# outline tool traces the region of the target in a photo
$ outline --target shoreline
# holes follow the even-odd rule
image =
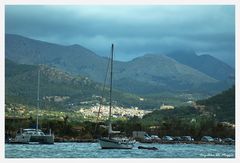
[[[220,145],[235,145],[235,143],[229,142],[211,142],[195,141],[150,141],[152,142],[148,141],[137,141],[137,142],[145,144],[203,144]],[[99,141],[96,139],[71,139],[73,140],[65,139],[55,139],[55,142],[58,143],[96,143]]]
[[[219,142],[213,141],[209,142],[201,141],[171,141],[155,140],[138,140],[135,142],[146,144],[203,144],[220,145],[235,145],[235,141],[233,142],[223,142],[225,141]],[[97,143],[98,141],[98,139],[84,139],[68,138],[63,138],[57,137],[54,139],[54,143]],[[14,144],[7,141],[5,141],[5,144]]]
[[[234,145],[235,147],[235,143],[222,143],[206,142],[160,142],[162,143],[156,142],[149,143],[143,142],[139,142],[137,143],[148,144],[190,144],[201,145],[205,144],[212,145]],[[99,141],[95,140],[90,140],[92,141],[86,140],[88,141],[84,140],[74,141],[65,140],[63,141],[56,141],[53,143],[96,143]],[[13,143],[5,142],[5,144],[15,144],[17,143]],[[21,144],[25,144],[23,143],[18,143]],[[50,144],[53,145],[55,144]]]

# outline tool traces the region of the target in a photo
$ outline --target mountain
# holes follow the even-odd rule
[[[214,119],[215,119],[220,122],[228,122],[235,123],[235,86],[232,86],[232,87],[226,90],[225,90],[218,94],[208,98],[201,100],[196,101],[196,103],[191,106],[179,106],[174,109],[157,109],[155,110],[151,113],[144,116],[144,118],[146,118],[149,120],[154,120],[158,122],[160,120],[166,118],[178,118],[191,119],[197,116],[210,116],[210,118],[213,114]]]
[[[108,98],[109,90],[107,87],[103,93],[102,89],[102,85],[92,81],[86,77],[72,75],[54,68],[49,67],[41,64],[40,69],[40,97],[42,105],[59,110],[66,110],[78,108],[81,104],[81,102],[89,104],[84,104],[84,106],[89,105],[95,106],[100,101],[99,97],[103,94],[105,99],[106,99],[105,104],[109,101]],[[6,103],[24,104],[34,106],[36,105],[37,85],[37,75],[38,67],[34,65],[19,64],[15,63],[10,60],[6,59],[5,64],[6,67],[5,72],[5,95]],[[113,100],[118,99],[118,106],[124,106],[128,107],[140,105],[139,97],[135,95],[118,91],[113,89]]]
[[[183,49],[175,51],[174,51],[168,54],[167,56],[170,57],[183,64],[193,68],[210,76],[218,80],[222,80],[220,81],[227,80],[231,79],[233,76],[234,78],[234,69],[225,63],[214,57],[206,54],[198,56],[193,50],[187,49]]]
[[[55,68],[44,65],[40,65],[40,96],[42,107],[55,110],[60,110],[69,111],[77,109],[80,107],[84,107],[95,106],[99,103],[101,94],[103,94],[105,99],[104,105],[108,105],[109,99],[109,89],[107,84],[104,92],[102,91],[103,85],[95,82],[91,80],[87,77],[77,75],[73,75]],[[38,66],[34,65],[18,64],[6,58],[5,63],[5,104],[22,104],[30,106],[36,106],[37,82]],[[114,87],[112,96],[114,102],[117,106],[130,107],[137,107],[141,109],[155,109],[161,106],[163,101],[166,103],[170,103],[173,105],[179,105],[185,102],[189,98],[183,96],[183,93],[179,93],[161,92],[162,94],[158,95],[144,96],[139,96],[135,94],[123,92],[118,90]]]
[[[203,100],[197,101],[197,104],[204,105],[205,105],[205,110],[215,114],[215,117],[221,121],[225,121],[235,123],[235,86],[234,86],[229,89],[222,92],[221,93],[207,99]]]
[[[151,124],[148,130],[146,129],[148,133],[157,133],[160,135],[172,135],[176,136],[183,135],[190,135],[196,140],[201,140],[202,136],[209,135],[213,137],[217,137],[224,138],[230,137],[234,138],[236,133],[235,124],[235,89],[234,87],[221,93],[217,95],[201,101],[197,101],[197,105],[189,106],[185,106],[175,107],[175,109],[160,110],[160,109],[154,111],[150,113],[145,115],[142,119],[134,119],[135,123],[138,122],[138,126],[136,125],[133,127],[143,128],[147,124]],[[138,127],[140,123],[142,126]]]
[[[201,92],[205,94],[215,93],[229,87],[229,85],[207,74],[200,71],[196,68],[183,64],[176,60],[164,55],[157,55],[149,54],[142,57],[136,58],[128,62],[124,62],[114,61],[114,74],[113,78],[114,80],[113,87],[128,92],[140,94],[146,94],[159,93],[163,91],[167,91],[176,92],[181,91],[193,93],[194,92]],[[93,52],[79,45],[66,46],[44,42],[42,41],[30,39],[19,35],[6,34],[5,41],[6,42],[5,46],[6,58],[18,63],[35,65],[39,63],[55,67],[63,71],[76,75],[80,75],[88,77],[93,81],[103,83],[107,68],[108,58],[98,56]],[[106,51],[110,51],[107,48]]]
[[[150,93],[154,91],[154,89],[160,91],[169,91],[180,90],[184,91],[195,90],[199,89],[203,83],[216,83],[218,81],[196,70],[182,64],[181,64],[174,60],[164,55],[147,54],[141,57],[136,58],[133,60],[126,63],[123,69],[116,73],[115,78],[116,80],[115,85],[120,88],[124,88],[124,84],[129,81],[132,81],[133,86],[126,89],[134,89],[135,84],[140,84],[144,85],[144,83],[149,85],[151,89],[148,87],[141,86],[132,92],[139,91],[136,93],[143,93],[145,92]],[[145,88],[147,90],[141,90]]]
[[[77,97],[83,101],[91,98],[93,90],[95,92],[101,88],[99,87],[92,82],[86,78],[82,77],[75,77],[75,78],[68,74],[46,66],[41,66],[41,72],[40,76],[41,76],[40,90],[41,100],[45,102],[49,102],[49,106],[54,103],[55,107],[66,107],[67,104],[72,104],[76,99],[73,97]],[[37,73],[38,69],[37,66],[33,65],[17,64],[9,60],[6,60],[6,66],[5,79],[6,87],[5,91],[6,97],[6,102],[15,103],[20,103],[30,105],[36,105],[37,81]],[[54,101],[54,97],[67,98],[61,102],[57,103],[51,102]],[[43,100],[45,98],[49,98],[49,100]]]
[[[107,59],[96,55],[95,53],[79,45],[65,46],[45,42],[31,39],[17,35],[7,34],[5,38],[5,47],[6,45],[5,52],[6,58],[21,64],[31,64],[33,65],[40,64],[38,63],[56,67],[66,72],[69,72],[73,74],[80,74],[84,76],[91,77],[93,80],[102,82],[104,79],[104,72],[106,71]]]

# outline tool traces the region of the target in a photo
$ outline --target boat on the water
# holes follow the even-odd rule
[[[121,132],[119,131],[114,131],[112,130],[112,126],[110,122],[109,125],[105,127],[105,128],[107,127],[108,129],[108,137],[103,137],[98,139],[99,142],[102,149],[131,149],[133,148],[136,141],[134,140],[130,140],[130,139],[126,137],[121,137],[115,136],[113,135],[118,134]]]
[[[120,138],[114,138],[102,137],[104,138],[100,138],[99,141],[100,145],[102,149],[132,149],[134,145],[135,142],[130,140],[127,138],[122,139]]]
[[[108,129],[108,137],[103,137],[98,139],[100,145],[102,149],[132,149],[134,145],[135,141],[133,140],[131,140],[126,137],[122,138],[122,137],[113,136],[120,133],[120,131],[113,131],[112,128],[111,117],[112,117],[111,113],[112,105],[112,82],[113,58],[114,45],[112,43],[111,50],[111,54],[110,71],[110,103],[109,110],[108,125],[106,126],[101,126],[103,127],[107,129]]]
[[[158,150],[158,148],[154,147],[150,147],[142,146],[138,146],[138,149],[142,149],[153,150]]]
[[[49,134],[45,134],[40,128],[39,130],[39,122],[38,113],[40,100],[39,96],[40,78],[40,68],[38,65],[38,77],[37,94],[37,111],[36,124],[36,128],[34,128],[20,129],[17,133],[15,137],[15,138],[9,140],[8,142],[14,144],[29,144],[33,143],[42,144],[54,144],[54,134],[51,133],[51,129],[50,128]]]
[[[33,143],[42,144],[54,144],[54,137],[51,133],[47,135],[39,129],[38,130],[30,128],[28,129],[20,129],[17,134],[15,138],[14,139],[10,139],[9,143],[16,144],[29,144]]]

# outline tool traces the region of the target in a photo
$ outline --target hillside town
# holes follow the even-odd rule
[[[142,110],[137,107],[125,108],[126,107],[117,106],[113,106],[112,110],[112,114],[113,118],[130,118],[136,116],[140,118],[141,118],[146,114],[150,113],[153,111],[143,110]],[[105,119],[108,117],[109,113],[109,106],[104,105],[100,106],[99,104],[96,105],[89,108],[82,108],[77,111],[78,113],[82,113],[84,117],[84,118],[97,117],[98,115],[98,111],[99,113],[99,118],[104,119]],[[99,107],[100,109],[100,113],[99,111]]]

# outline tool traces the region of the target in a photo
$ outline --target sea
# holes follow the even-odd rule
[[[148,144],[136,143],[133,149],[101,149],[99,143],[56,143],[53,145],[24,144],[5,144],[5,158],[235,158],[235,145],[224,145],[202,144]],[[158,150],[138,149],[138,146],[153,147],[159,148]]]

